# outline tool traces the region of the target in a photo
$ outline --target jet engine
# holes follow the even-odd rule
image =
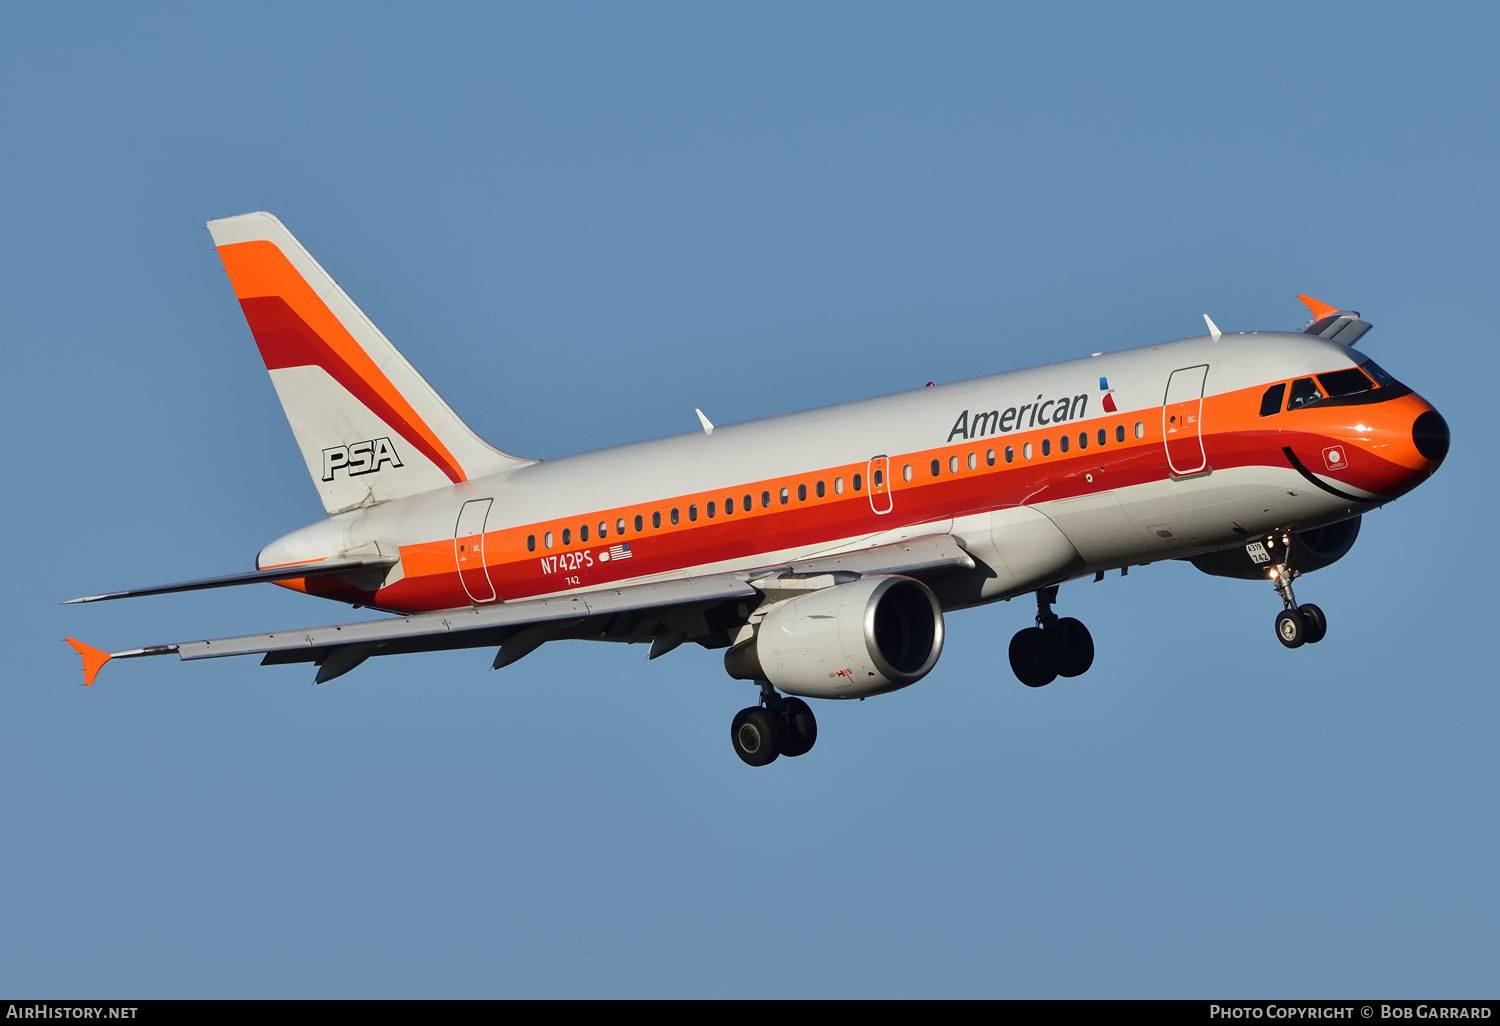
[[[922,583],[906,576],[868,577],[814,591],[778,603],[762,618],[753,637],[732,647],[725,655],[726,670],[734,678],[767,681],[785,693],[817,698],[861,698],[900,689],[921,679],[935,666],[943,646],[944,626],[941,608],[932,592]]]
[[[1213,575],[1232,578],[1262,580],[1268,578],[1270,566],[1283,560],[1281,535],[1272,535],[1233,548],[1216,551],[1190,558],[1190,562],[1202,572]],[[1361,518],[1357,517],[1317,528],[1292,533],[1290,565],[1299,573],[1305,573],[1328,566],[1348,553],[1357,539]]]

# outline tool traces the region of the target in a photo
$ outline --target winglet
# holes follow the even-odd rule
[[[701,423],[703,430],[706,435],[711,435],[715,427],[706,416],[701,409],[695,409],[697,416]]]
[[[1208,314],[1204,313],[1203,317],[1211,335],[1212,341],[1217,342],[1220,340],[1222,334],[1220,330]]]
[[[1296,298],[1309,308],[1315,321],[1320,320],[1325,317],[1339,313],[1339,309],[1324,303],[1305,294],[1298,294]]]
[[[91,686],[101,668],[111,659],[112,655],[94,648],[73,638],[65,638],[66,642],[77,651],[82,658],[83,664],[85,686]]]

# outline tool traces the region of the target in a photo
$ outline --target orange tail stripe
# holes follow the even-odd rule
[[[236,295],[246,313],[268,369],[292,366],[318,365],[431,459],[455,484],[468,479],[459,463],[273,242],[260,240],[221,246],[218,250]],[[279,300],[292,318],[277,317],[263,307],[266,300]]]

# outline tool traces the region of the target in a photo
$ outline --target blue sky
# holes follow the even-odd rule
[[[8,204],[0,292],[11,372],[0,377],[9,453],[0,762],[0,993],[17,997],[1495,997],[1500,947],[1491,548],[1497,491],[1486,444],[1495,384],[1497,14],[1491,5],[646,4],[7,6],[0,14],[0,107]],[[1298,583],[1331,621],[1326,642],[1290,653],[1274,641],[1271,587],[1207,577],[1177,562],[1062,588],[1062,611],[1088,622],[1100,653],[1088,676],[1032,691],[1010,676],[1004,645],[1033,614],[1026,600],[953,614],[939,668],[914,687],[864,703],[821,704],[815,752],[752,771],[732,754],[727,724],[755,691],[724,676],[718,654],[685,647],[648,666],[643,648],[558,643],[496,674],[483,650],[378,660],[317,689],[305,667],[260,668],[254,660],[120,662],[85,691],[67,634],[109,648],[340,621],[348,611],[270,587],[61,608],[70,595],[250,569],[259,546],[321,513],[203,223],[256,208],[278,214],[467,421],[502,449],[540,458],[696,429],[695,406],[720,424],[1197,333],[1207,311],[1224,330],[1300,328],[1299,291],[1361,311],[1376,325],[1361,347],[1440,408],[1454,430],[1451,456],[1435,479],[1367,520],[1350,557]]]

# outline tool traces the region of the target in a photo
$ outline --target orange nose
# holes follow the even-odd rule
[[[1446,421],[1436,410],[1428,409],[1416,418],[1412,428],[1414,445],[1422,456],[1433,464],[1432,470],[1436,470],[1446,456],[1450,443],[1450,433]]]

